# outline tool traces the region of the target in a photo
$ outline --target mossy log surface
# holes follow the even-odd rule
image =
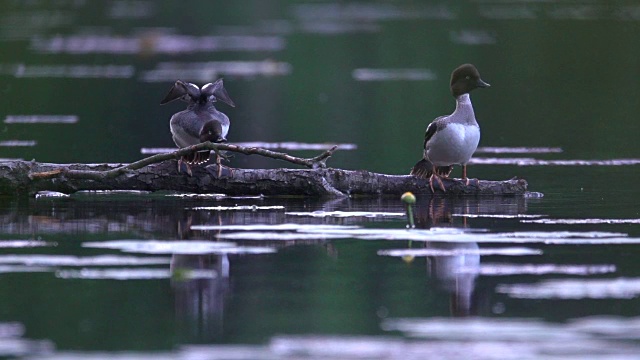
[[[113,172],[127,164],[64,164],[42,163],[31,161],[9,161],[0,163],[0,194],[33,194],[39,191],[54,191],[68,194],[82,190],[132,190],[159,191],[163,190],[198,193],[222,193],[230,195],[257,195],[282,196],[297,195],[327,197],[399,195],[409,190],[417,194],[431,194],[428,181],[407,175],[389,175],[360,170],[345,170],[321,167],[310,169],[239,169],[223,167],[219,177],[217,165],[193,166],[192,177],[185,173],[178,173],[175,159],[150,164],[140,168]],[[527,182],[523,179],[514,179],[502,181],[480,180],[469,185],[459,179],[445,179],[444,183],[450,196],[463,195],[500,195],[513,196],[524,195],[527,191]],[[436,188],[437,195],[443,193]]]

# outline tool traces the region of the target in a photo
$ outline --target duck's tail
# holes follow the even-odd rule
[[[183,161],[191,165],[197,165],[205,163],[210,160],[209,159],[210,155],[210,150],[203,150],[205,151],[200,151],[192,153],[193,154],[184,155],[182,158]]]
[[[428,160],[423,158],[423,159],[416,163],[412,169],[411,168],[410,174],[419,178],[426,179],[430,178],[432,176],[434,167],[432,163]],[[453,169],[453,165],[449,166],[441,166],[435,167],[436,174],[443,177],[448,177]]]

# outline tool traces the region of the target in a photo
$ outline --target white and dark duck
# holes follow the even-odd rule
[[[173,115],[170,120],[170,128],[174,142],[180,148],[186,147],[208,141],[216,143],[224,143],[229,130],[230,122],[226,115],[215,108],[214,102],[221,101],[233,107],[236,107],[224,87],[222,78],[212,83],[206,84],[199,89],[197,85],[178,80],[160,103],[162,105],[178,99],[188,103],[187,109]],[[186,165],[187,173],[191,175],[191,165],[196,165],[208,162],[210,155],[210,149],[183,156],[178,160],[178,172],[182,171],[182,165]]]
[[[469,183],[467,176],[467,164],[476,150],[480,139],[480,130],[469,95],[471,91],[477,88],[485,88],[491,86],[482,80],[478,71],[473,64],[463,64],[452,72],[450,84],[451,93],[456,100],[456,108],[452,114],[438,117],[428,125],[425,133],[423,158],[413,168],[410,174],[421,178],[429,179],[430,191],[434,192],[433,181],[437,182],[443,192],[447,192],[441,178],[448,178],[454,165],[462,165],[462,179]]]

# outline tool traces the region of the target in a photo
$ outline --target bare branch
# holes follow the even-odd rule
[[[74,170],[66,168],[62,168],[49,171],[28,174],[31,179],[46,179],[59,176],[64,176],[68,178],[79,178],[99,180],[116,177],[130,171],[137,170],[149,165],[172,159],[176,159],[197,151],[207,150],[211,150],[216,152],[223,151],[235,152],[250,155],[256,154],[262,156],[285,161],[310,168],[326,168],[326,161],[333,153],[337,149],[337,145],[317,156],[312,158],[301,158],[292,156],[288,154],[255,147],[247,147],[231,144],[221,144],[209,142],[207,142],[179,149],[170,153],[156,154],[129,164],[124,165],[113,169],[101,171],[95,170]]]

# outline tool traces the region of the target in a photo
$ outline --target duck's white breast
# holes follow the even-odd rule
[[[437,132],[430,140],[427,144],[426,153],[431,162],[438,166],[444,166],[458,164],[466,164],[469,160],[477,148],[480,137],[480,131],[479,126],[464,125],[457,123],[449,123],[447,126]]]

